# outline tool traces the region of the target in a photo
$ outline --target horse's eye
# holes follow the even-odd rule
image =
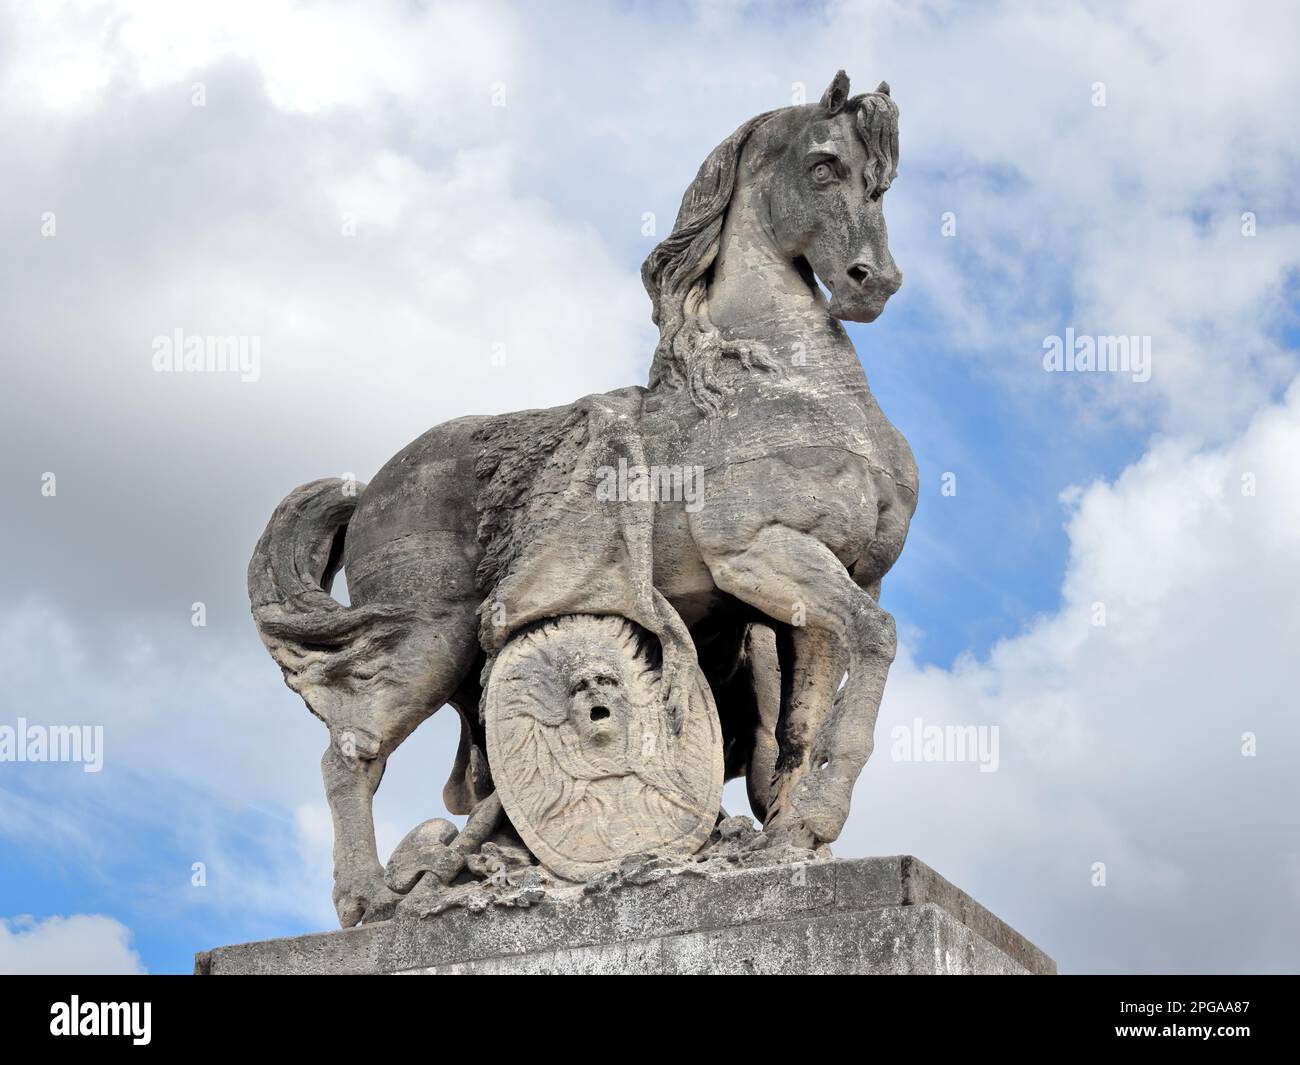
[[[835,172],[832,166],[827,162],[823,161],[814,165],[811,171],[811,174],[815,182],[823,184],[832,180],[835,176]]]

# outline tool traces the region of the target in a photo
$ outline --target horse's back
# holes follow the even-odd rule
[[[475,433],[490,418],[471,415],[434,426],[393,456],[366,486],[346,534],[345,563],[350,596],[356,604],[424,597],[445,603],[478,601],[475,572],[478,561],[475,464],[477,449]]]

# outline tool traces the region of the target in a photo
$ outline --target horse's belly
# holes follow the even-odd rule
[[[707,614],[717,597],[713,578],[696,545],[690,527],[690,510],[697,509],[695,503],[680,501],[656,503],[653,546],[654,585],[669,600],[688,626],[693,625]]]

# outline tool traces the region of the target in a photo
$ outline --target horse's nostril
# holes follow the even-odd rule
[[[865,264],[861,262],[855,262],[848,267],[846,272],[850,280],[855,284],[859,286],[865,285],[873,273],[870,268]]]
[[[610,712],[607,707],[598,705],[591,708],[590,713],[590,719],[593,721],[598,721],[606,719],[610,717]]]

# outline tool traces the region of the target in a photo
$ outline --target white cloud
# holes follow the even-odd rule
[[[54,916],[38,920],[27,915],[0,920],[0,975],[142,975],[145,971],[140,958],[131,945],[132,931],[116,920],[102,915],[77,914],[68,916]]]
[[[188,87],[196,71],[225,58],[251,63],[264,72],[269,99],[281,109],[311,113],[338,107],[353,109],[381,105],[389,98],[423,98],[431,108],[445,108],[454,98],[447,91],[460,83],[477,82],[483,94],[489,92],[488,72],[505,70],[515,48],[510,22],[468,4],[432,4],[416,19],[401,5],[337,5],[312,17],[294,0],[245,0],[179,5],[163,0],[52,0],[28,0],[16,4],[12,21],[18,44],[5,80],[10,93],[19,100],[64,113],[89,113],[108,105],[110,84],[127,91]]]

